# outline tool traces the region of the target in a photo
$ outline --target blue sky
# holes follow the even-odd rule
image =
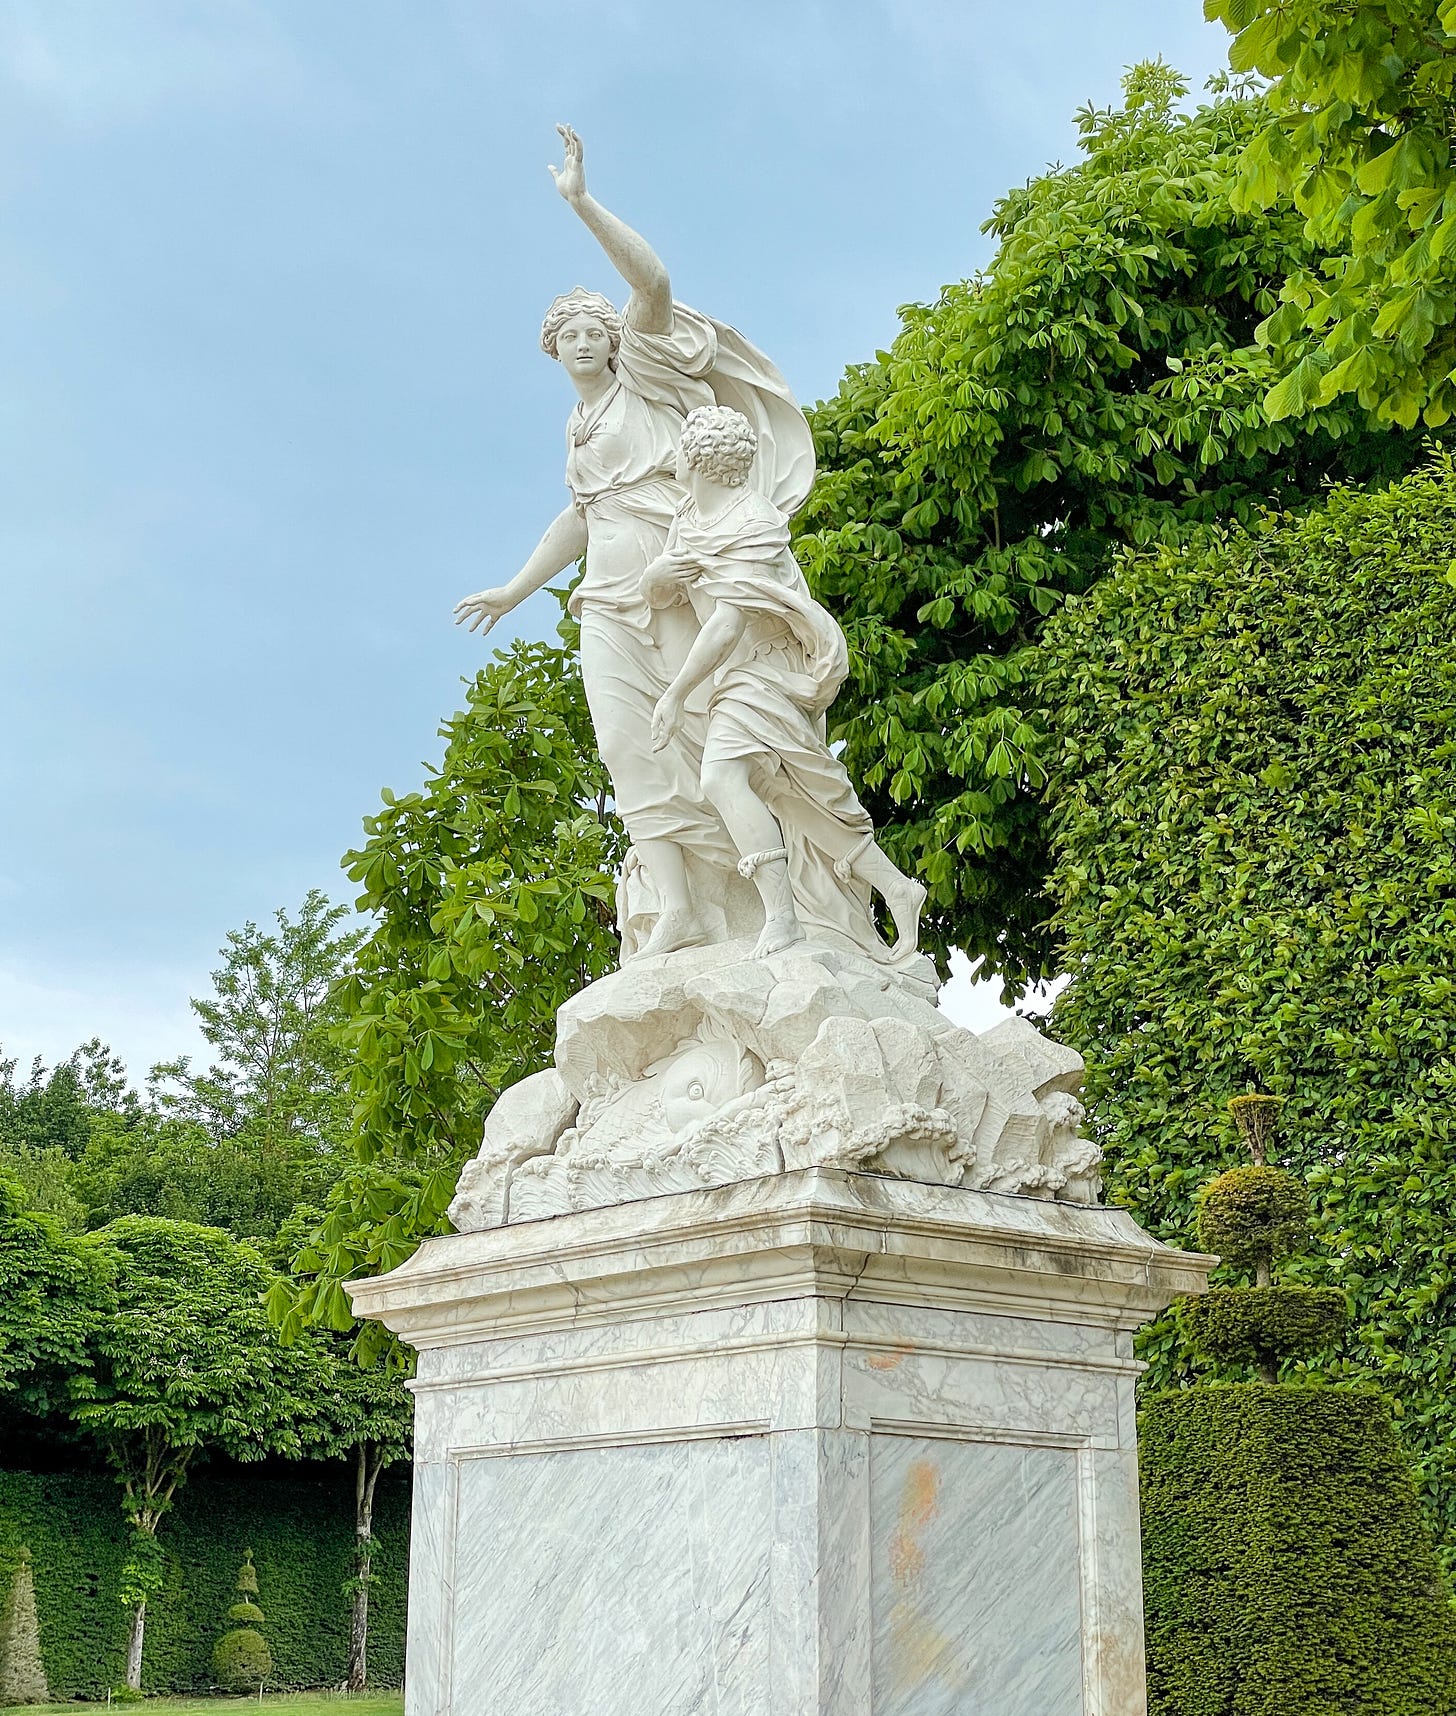
[[[456,598],[511,575],[562,501],[561,426],[572,395],[535,343],[544,304],[577,281],[614,293],[617,284],[549,181],[558,118],[583,133],[592,190],[655,242],[683,299],[739,326],[778,361],[806,402],[894,337],[896,308],[970,272],[989,255],[979,228],[999,192],[1074,151],[1073,111],[1114,100],[1124,65],[1161,54],[1200,83],[1224,62],[1226,38],[1193,0],[739,0],[739,5],[493,0],[0,0],[0,982],[0,1041],[7,1055],[58,1057],[98,1033],[141,1075],[153,1059],[198,1048],[186,997],[204,991],[224,933],[317,887],[350,898],[337,864],[385,787],[413,786],[484,647],[449,621]],[[545,633],[555,608],[543,595],[516,616],[523,634]]]

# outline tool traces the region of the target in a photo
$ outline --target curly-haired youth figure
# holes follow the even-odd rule
[[[754,883],[764,909],[764,927],[754,954],[767,957],[807,938],[846,943],[874,960],[897,964],[914,956],[925,888],[899,870],[875,840],[873,825],[842,765],[826,744],[825,715],[847,673],[848,653],[842,628],[812,596],[790,548],[787,519],[748,482],[758,439],[746,418],[733,409],[714,405],[690,412],[681,437],[677,473],[686,490],[662,556],[647,568],[642,587],[649,602],[666,608],[686,598],[695,610],[702,631],[654,713],[652,743],[659,754],[674,745],[692,699],[705,693],[707,705],[701,783],[736,844],[740,872]],[[871,908],[872,891],[883,897],[898,933],[892,949],[880,940]]]
[[[587,194],[580,138],[564,125],[565,164],[553,173],[558,190],[596,239],[632,292],[621,316],[606,299],[581,287],[553,301],[542,328],[542,348],[561,363],[580,398],[567,423],[566,479],[572,498],[514,579],[459,602],[458,619],[485,630],[585,554],[585,574],[570,603],[581,622],[581,667],[598,743],[633,848],[627,875],[645,883],[646,906],[622,916],[652,925],[642,946],[624,921],[624,952],[660,953],[713,939],[688,881],[687,854],[715,867],[719,880],[704,893],[723,903],[742,885],[732,870],[736,853],[699,783],[704,716],[687,714],[673,746],[653,753],[649,740],[653,708],[685,659],[697,631],[689,609],[651,610],[641,592],[642,571],[662,551],[682,490],[674,476],[677,441],[687,412],[717,400],[740,408],[753,424],[762,448],[755,476],[778,506],[792,512],[806,499],[814,474],[812,438],[786,383],[772,364],[733,330],[673,301],[667,270],[647,242]]]

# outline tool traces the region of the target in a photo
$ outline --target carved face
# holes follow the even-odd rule
[[[680,1137],[693,1126],[717,1113],[744,1088],[745,1072],[742,1055],[736,1045],[724,1042],[694,1043],[662,1067],[660,1078],[660,1101],[662,1114],[674,1137]]]
[[[583,379],[599,376],[609,367],[612,349],[610,336],[604,325],[594,317],[584,313],[572,317],[563,324],[556,336],[556,352],[559,360],[573,377]]]

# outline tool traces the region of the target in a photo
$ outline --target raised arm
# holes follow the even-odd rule
[[[600,244],[607,257],[632,290],[624,317],[633,327],[644,333],[668,333],[672,319],[671,283],[666,268],[650,245],[637,233],[590,196],[585,186],[583,143],[571,127],[559,124],[556,128],[566,148],[563,168],[549,168],[558,190]]]

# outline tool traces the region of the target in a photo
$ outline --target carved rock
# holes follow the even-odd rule
[[[1079,1135],[1081,1058],[1017,1018],[979,1036],[955,1025],[935,1007],[933,971],[923,959],[896,975],[856,955],[800,945],[766,959],[752,959],[749,941],[636,960],[568,1000],[559,1013],[555,1068],[528,1078],[502,1095],[487,1120],[481,1154],[465,1170],[449,1217],[462,1232],[811,1166],[837,1166],[909,1179],[1090,1203],[1097,1198],[1097,1148]]]

